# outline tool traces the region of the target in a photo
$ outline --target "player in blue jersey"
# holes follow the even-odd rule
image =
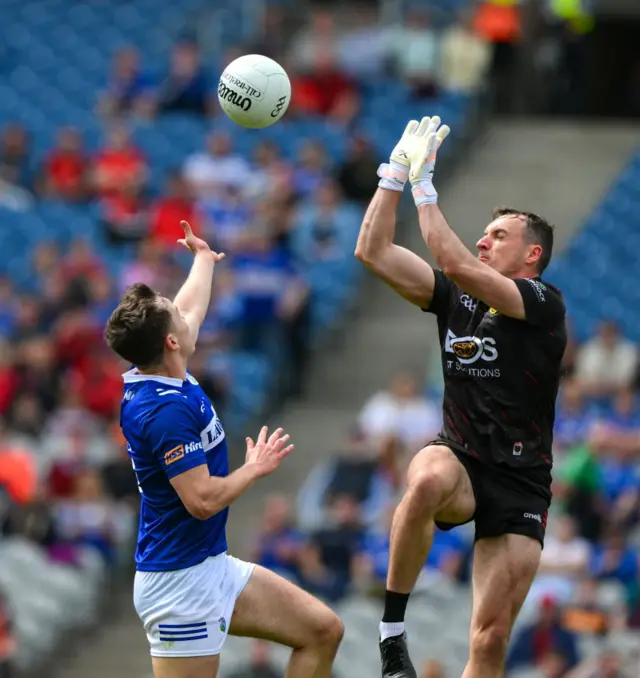
[[[179,242],[193,252],[194,260],[189,276],[173,302],[140,283],[129,288],[106,326],[105,339],[114,351],[136,367],[124,374],[124,393],[120,419],[141,492],[141,512],[136,558],[134,602],[149,639],[155,678],[216,678],[220,652],[227,634],[263,638],[293,648],[286,678],[328,678],[344,630],[340,619],[320,601],[270,571],[227,555],[226,530],[228,507],[260,478],[274,472],[292,447],[280,428],[269,436],[265,426],[255,442],[247,438],[246,464],[229,474],[225,432],[212,404],[187,369],[187,360],[194,352],[199,329],[208,310],[214,265],[224,257],[212,251],[204,241],[194,236],[187,222],[182,222],[185,234]]]

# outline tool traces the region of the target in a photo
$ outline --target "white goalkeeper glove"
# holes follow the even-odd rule
[[[409,176],[410,168],[410,153],[412,141],[412,135],[418,127],[419,122],[412,120],[408,124],[400,140],[394,148],[391,154],[389,163],[381,164],[378,170],[378,175],[380,178],[379,187],[400,192],[402,192]]]
[[[400,140],[392,152],[389,164],[382,164],[377,172],[381,179],[379,187],[402,192],[407,179],[411,180],[413,194],[416,205],[437,203],[437,193],[433,185],[433,176],[437,151],[450,132],[450,127],[441,124],[441,120],[437,115],[432,118],[426,117],[419,123],[414,120],[409,122]]]
[[[435,168],[437,151],[450,132],[450,127],[441,124],[440,117],[436,116],[432,118],[425,117],[412,135],[412,152],[410,156],[410,171],[409,176],[411,183],[414,200],[417,207],[423,204],[437,204],[438,195],[433,185],[433,176]]]

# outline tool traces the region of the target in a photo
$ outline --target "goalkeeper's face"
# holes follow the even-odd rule
[[[527,239],[526,224],[523,218],[519,216],[507,215],[496,219],[487,226],[483,235],[477,243],[479,260],[506,276],[517,276],[528,264],[528,260],[531,254],[531,244]]]

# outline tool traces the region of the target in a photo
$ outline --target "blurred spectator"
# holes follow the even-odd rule
[[[389,438],[397,438],[407,450],[413,454],[438,435],[441,424],[441,408],[419,392],[418,384],[414,376],[408,372],[395,375],[390,383],[389,388],[373,395],[363,408],[359,416],[359,426],[370,436],[383,441]]]
[[[559,395],[554,426],[554,450],[563,450],[585,441],[588,437],[591,429],[596,420],[595,413],[588,405],[580,383],[574,379],[567,378],[563,380]]]
[[[564,676],[564,678],[631,678],[631,674],[624,671],[621,658],[619,654],[612,650],[605,650],[598,657],[587,659],[573,670]]]
[[[215,250],[231,254],[241,250],[245,239],[252,226],[252,220],[259,218],[256,214],[260,209],[263,203],[254,204],[246,197],[241,189],[233,187],[220,187],[217,193],[208,195],[200,199],[197,204],[198,218],[202,225],[203,235]]]
[[[304,537],[293,525],[290,501],[282,495],[272,495],[267,497],[262,515],[261,525],[256,542],[253,548],[251,560],[291,580],[296,580],[299,572],[299,562],[301,550],[304,544]]]
[[[10,279],[5,277],[0,277],[0,335],[5,336],[10,336],[12,332],[15,320],[17,303],[14,289]]]
[[[327,50],[329,59],[335,59],[338,47],[338,38],[335,18],[331,11],[321,7],[314,7],[311,12],[305,25],[299,30],[291,41],[291,46],[287,60],[292,67],[298,72],[311,72],[316,66],[317,55],[320,50]]]
[[[302,262],[310,264],[343,260],[351,253],[356,242],[359,221],[353,209],[341,200],[339,188],[333,179],[326,179],[319,186],[310,200],[302,203],[298,213],[297,224],[292,234],[292,248],[297,258]]]
[[[206,351],[202,350],[197,350],[190,361],[189,370],[193,377],[196,378],[205,393],[214,405],[218,413],[224,413],[227,397],[228,384],[226,380],[213,365],[212,361],[208,361]]]
[[[162,250],[154,240],[146,239],[141,242],[137,252],[137,256],[125,266],[121,278],[121,286],[120,293],[136,282],[141,282],[146,284],[156,290],[160,283],[163,274],[162,267],[163,261]]]
[[[139,499],[140,495],[135,474],[126,448],[126,444],[123,439],[119,445],[113,444],[117,449],[116,455],[101,466],[102,481],[106,492],[112,498],[117,501],[124,501],[137,512],[140,504]],[[115,422],[114,428],[120,433],[119,421]]]
[[[612,532],[602,544],[597,545],[594,549],[590,568],[592,576],[601,581],[608,580],[615,580],[624,586],[630,596],[635,595],[638,576],[638,555],[626,542],[625,536],[618,532]]]
[[[191,113],[203,116],[213,114],[214,104],[209,79],[201,63],[199,50],[196,43],[185,41],[175,45],[172,52],[170,70],[166,77],[159,87],[157,97],[158,105],[161,112],[174,112]]]
[[[36,494],[38,481],[36,456],[32,450],[22,446],[16,441],[11,438],[6,422],[3,418],[0,422],[0,492],[7,496],[12,503],[19,505],[25,505],[34,499]]]
[[[17,347],[16,360],[18,379],[18,394],[34,396],[46,413],[53,411],[58,400],[61,389],[61,373],[56,362],[55,344],[51,338],[44,336],[33,336],[20,343]]]
[[[241,306],[241,331],[240,344],[247,350],[277,351],[277,347],[280,341],[279,320],[293,321],[306,305],[307,295],[306,287],[287,252],[283,248],[275,247],[272,238],[266,233],[255,233],[245,239],[242,252],[238,253],[233,263],[233,269],[238,296]]]
[[[421,671],[420,678],[446,678],[445,674],[445,670],[443,664],[436,660],[428,660],[423,666]]]
[[[100,94],[98,101],[98,112],[103,115],[109,117],[129,112],[145,116],[149,115],[154,88],[153,79],[140,67],[140,55],[134,47],[126,47],[121,49],[114,55],[112,63],[111,74],[105,91]]]
[[[458,20],[450,25],[444,32],[442,40],[440,60],[440,82],[443,89],[469,95],[476,93],[485,83],[491,56],[490,48],[486,40],[475,31],[473,23],[473,16],[469,10],[461,12]]]
[[[167,175],[164,192],[150,207],[149,224],[149,237],[160,246],[167,249],[176,248],[180,230],[179,225],[182,220],[188,221],[194,231],[198,233],[198,221],[194,202],[180,171],[172,171]]]
[[[590,541],[596,541],[602,533],[606,508],[604,501],[601,495],[602,477],[597,455],[597,450],[600,443],[601,433],[595,428],[589,435],[587,441],[568,450],[557,465],[556,474],[556,480],[562,488],[562,495],[567,512],[575,519],[579,527],[579,534]]]
[[[119,300],[119,296],[116,292],[113,281],[108,274],[101,274],[92,278],[90,282],[90,298],[91,302],[90,311],[90,315],[93,322],[96,326],[101,327],[105,326],[113,310],[117,305]]]
[[[231,673],[229,678],[279,678],[281,672],[274,667],[269,658],[270,650],[268,643],[258,640],[252,642],[252,655],[249,665],[245,668],[241,668]]]
[[[560,652],[552,650],[545,654],[539,662],[538,666],[540,673],[536,672],[536,678],[567,678],[567,661],[565,656]]]
[[[376,529],[385,516],[386,507],[390,504],[394,496],[395,476],[391,470],[385,467],[379,449],[357,426],[350,430],[343,447],[331,456],[328,461],[315,467],[300,491],[298,515],[300,523],[305,529],[316,529],[324,522],[326,506],[335,498],[347,494],[357,502],[360,507],[361,520],[365,526]]]
[[[390,38],[389,29],[381,25],[378,20],[378,12],[376,8],[368,3],[361,2],[355,4],[348,9],[349,26],[339,38],[337,48],[337,60],[341,70],[350,77],[359,81],[372,82],[381,78],[388,69],[390,49]]]
[[[529,603],[538,601],[544,597],[552,597],[560,604],[564,604],[574,596],[581,579],[588,571],[590,558],[590,546],[586,540],[578,536],[575,522],[570,516],[562,515],[555,519],[555,529],[550,531],[545,540],[545,547],[542,553],[539,569],[527,599]]]
[[[147,166],[142,153],[134,146],[126,129],[122,126],[114,126],[108,133],[106,145],[99,152],[93,162],[92,175],[93,185],[99,197],[103,212],[103,220],[108,240],[112,245],[120,245],[125,243],[138,242],[143,236],[146,230],[146,224],[142,211],[143,205],[141,192],[147,177]]]
[[[490,73],[494,94],[494,103],[498,112],[512,112],[518,85],[516,79],[518,72],[518,50],[521,34],[522,10],[518,3],[508,3],[492,0],[483,0],[475,4],[475,15],[474,22],[476,33],[488,42],[491,46],[492,51]]]
[[[624,628],[624,618],[625,608],[623,600],[617,600],[612,604],[606,605],[598,599],[598,581],[592,578],[586,578],[580,584],[574,599],[566,604],[562,616],[562,623],[564,628],[581,636],[605,637],[612,628]]]
[[[544,599],[540,607],[539,620],[530,625],[523,627],[515,633],[507,659],[506,666],[508,672],[519,667],[540,665],[550,652],[559,655],[564,659],[564,671],[573,668],[579,661],[576,635],[563,629],[560,623],[560,611],[554,599],[549,597]]]
[[[301,569],[300,578],[303,585],[309,591],[330,601],[337,601],[346,595],[349,589],[364,535],[360,522],[358,504],[352,497],[345,495],[336,497],[329,508],[326,526],[311,535],[309,541],[302,550],[300,556]]]
[[[575,376],[579,381],[584,391],[595,396],[605,396],[612,395],[616,390],[629,387],[632,381],[638,361],[638,352],[636,346],[622,337],[616,324],[611,321],[606,321],[600,325],[597,336],[585,343],[578,351]]]
[[[393,50],[393,58],[398,74],[412,89],[416,96],[432,98],[437,94],[437,78],[440,43],[436,31],[432,28],[428,11],[424,8],[413,8],[405,15],[403,24],[394,31],[392,40]]]
[[[290,24],[295,20],[291,13],[279,4],[268,3],[260,9],[260,25],[256,32],[257,36],[246,50],[237,55],[248,54],[258,54],[266,56],[277,61],[286,53],[290,42],[291,28]],[[237,56],[233,54],[233,58],[226,58],[224,63],[229,63]]]
[[[13,614],[0,588],[0,678],[12,678],[14,675],[13,659],[15,655],[17,647],[17,641],[14,633]]]
[[[283,159],[280,148],[274,141],[264,140],[256,145],[253,155],[254,172],[252,177],[250,195],[256,199],[268,198],[277,195],[284,200],[290,191],[293,177],[293,171],[289,164]]]
[[[8,184],[30,190],[32,186],[33,176],[33,171],[30,139],[26,128],[18,122],[6,125],[0,137],[0,179]]]
[[[83,148],[83,140],[79,131],[71,127],[65,127],[59,131],[56,144],[44,161],[41,192],[48,197],[58,198],[72,202],[79,202],[87,198],[87,183],[88,159]]]
[[[570,319],[568,319],[567,326],[567,345],[562,360],[561,369],[562,367],[562,377],[568,376],[573,377],[575,370],[575,365],[578,348],[578,344],[571,327]]]
[[[83,289],[77,293],[75,300],[79,306],[84,305],[88,297],[88,286],[91,281],[106,274],[104,265],[88,238],[80,237],[75,239],[69,244],[67,252],[60,262],[60,274],[65,284],[71,286],[78,284],[84,285]]]
[[[75,547],[77,563],[82,559],[82,548],[95,549],[106,562],[113,562],[115,555],[115,515],[114,508],[110,501],[105,497],[100,477],[95,471],[86,470],[76,476],[71,497],[57,502],[54,511],[55,530],[59,540]]]
[[[363,204],[368,203],[377,188],[378,182],[377,172],[379,164],[377,155],[372,146],[366,138],[361,136],[356,136],[351,139],[347,157],[338,170],[336,178],[346,199]]]
[[[312,69],[292,78],[292,94],[291,112],[303,115],[313,115],[325,117],[336,124],[344,126],[348,125],[352,122],[360,107],[360,103],[357,89],[352,81],[345,75],[339,71],[330,49],[326,44],[317,48]]]
[[[327,175],[327,159],[324,147],[317,141],[309,141],[300,149],[298,160],[294,170],[294,182],[296,193],[300,196],[304,198],[313,196],[317,192]]]
[[[183,175],[189,188],[196,197],[205,196],[209,193],[219,191],[220,186],[229,186],[239,189],[243,188],[251,178],[251,168],[244,158],[232,151],[231,140],[227,134],[213,132],[207,139],[205,151],[194,153],[186,159],[183,169]]]
[[[440,585],[444,579],[450,582],[460,581],[465,558],[472,548],[462,531],[443,531],[435,528],[430,552],[417,585],[419,589]],[[395,506],[391,504],[387,510],[384,523],[369,530],[363,538],[362,551],[358,560],[358,572],[361,578],[361,583],[367,582],[374,594],[384,591],[389,562],[390,546],[390,533]]]
[[[14,353],[13,348],[8,341],[2,339],[0,342],[0,416],[5,416],[12,404],[18,387],[18,376],[14,364]]]

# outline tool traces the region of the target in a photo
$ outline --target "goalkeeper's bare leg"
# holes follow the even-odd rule
[[[380,625],[380,648],[384,678],[416,678],[416,672],[409,659],[404,631],[404,618],[409,596],[426,561],[431,545],[435,523],[462,524],[472,519],[475,511],[475,501],[470,479],[464,467],[448,447],[441,445],[431,445],[417,454],[409,467],[406,492],[395,513],[391,530],[391,550],[383,619]]]

